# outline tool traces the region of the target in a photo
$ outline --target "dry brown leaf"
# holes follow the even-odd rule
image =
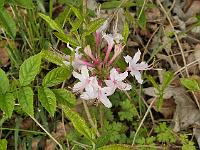
[[[200,113],[196,105],[185,90],[185,89],[178,87],[180,88],[174,88],[173,90],[174,94],[173,98],[175,99],[176,106],[176,110],[174,114],[173,123],[174,121],[174,126],[173,130],[176,132],[181,131],[179,130],[185,129],[190,126],[195,124],[196,122],[200,121]]]
[[[40,140],[41,139],[37,139],[35,137],[32,141],[32,147],[31,145],[32,149],[33,150],[38,150],[38,144]]]
[[[196,60],[199,60],[198,63],[199,63],[198,67],[199,65],[199,69],[200,71],[200,44],[197,44],[195,48],[194,56]]]
[[[56,131],[51,133],[52,136],[58,141],[60,141],[64,139],[66,132],[68,132],[68,130],[66,131],[64,124],[62,122],[58,122],[56,127]],[[56,143],[51,139],[47,139],[46,141],[45,148],[43,149],[48,150],[55,150],[56,148]]]
[[[161,108],[160,109],[160,110],[157,109],[156,104],[157,100],[154,102],[152,106],[155,111],[159,112],[163,115],[165,119],[172,119],[176,106],[175,101],[174,103],[174,99],[170,98],[171,99],[166,99],[164,100]],[[152,98],[148,100],[147,103],[149,104],[155,99],[153,98]]]
[[[30,129],[33,124],[33,120],[31,118],[28,118],[24,119],[20,125],[20,129],[22,129],[26,130]]]
[[[0,41],[0,66],[2,66],[6,67],[9,63],[9,57],[7,51],[5,47],[6,47],[6,41]]]
[[[161,13],[159,9],[155,7],[151,9],[150,9],[146,12],[147,14],[147,20],[150,21],[154,21],[161,18]]]
[[[198,0],[199,1],[194,1],[189,8],[185,14],[185,18],[190,18],[196,16],[200,11],[200,1]]]
[[[144,89],[144,94],[149,95],[147,96],[158,97],[158,90],[157,89],[153,87],[148,87],[150,88],[144,88],[143,91]],[[164,92],[163,99],[169,99],[173,96],[174,92],[173,91],[174,87],[169,87],[165,89]]]

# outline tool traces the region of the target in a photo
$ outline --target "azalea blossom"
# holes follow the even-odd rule
[[[111,51],[115,43],[119,43],[121,39],[122,40],[123,39],[122,35],[118,33],[112,34],[107,34],[103,33],[103,38],[107,41],[108,47],[106,53],[106,55],[104,61],[105,63],[107,61]]]
[[[83,91],[83,95],[82,93],[81,98],[86,100],[95,99],[95,98],[97,99],[104,104],[104,106],[108,108],[112,107],[112,103],[110,101],[107,96],[109,96],[113,94],[112,91],[113,90],[109,87],[103,87],[103,88],[95,83],[91,85],[94,85],[90,87],[94,88],[89,90],[88,88],[84,93]]]
[[[116,69],[114,67],[112,70],[111,68],[110,75],[110,80],[105,80],[106,85],[111,88],[112,88],[112,94],[114,93],[117,88],[121,90],[125,90],[123,91],[130,90],[132,88],[130,84],[124,83],[123,80],[128,76],[128,72],[126,71],[123,73],[118,73]]]
[[[102,37],[102,32],[105,31],[108,26],[108,21],[106,20],[103,24],[102,26],[97,29],[95,35],[96,43],[98,46],[100,42]]]
[[[129,66],[128,69],[133,77],[134,75],[136,79],[141,85],[143,82],[143,80],[142,80],[140,71],[145,70],[151,69],[149,67],[148,69],[148,64],[145,62],[138,63],[138,62],[140,58],[141,54],[140,50],[138,50],[138,51],[134,56],[133,58],[128,55],[124,57],[127,64],[128,62]]]
[[[87,45],[84,49],[85,54],[89,56],[93,61],[96,61],[95,57],[93,55],[91,50],[90,45]]]
[[[83,65],[85,65],[89,67],[93,67],[94,66],[86,61],[82,60],[81,61],[83,54],[81,53],[79,53],[79,49],[82,48],[78,46],[78,47],[75,48],[77,49],[73,49],[69,44],[70,43],[67,43],[67,47],[73,52],[75,52],[74,59],[72,61],[72,65],[75,71],[76,70],[80,71],[80,70]],[[64,64],[69,65],[70,65],[70,55],[68,58],[68,61],[63,61]]]
[[[114,53],[114,54],[111,59],[108,63],[110,66],[112,64],[115,59],[119,56],[122,51],[123,48],[121,44],[117,44],[116,46],[115,44]]]
[[[89,90],[93,89],[90,87],[94,86],[92,85],[94,80],[96,80],[96,77],[90,77],[89,75],[89,71],[87,67],[88,66],[82,66],[81,69],[81,74],[80,74],[75,71],[73,71],[73,76],[78,79],[79,79],[80,82],[76,83],[73,88],[73,92],[83,92],[84,88],[85,90]]]

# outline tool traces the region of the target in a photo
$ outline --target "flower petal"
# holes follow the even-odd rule
[[[141,54],[140,50],[138,48],[138,52],[136,53],[135,54],[133,58],[133,61],[136,63],[139,61]]]
[[[124,81],[122,80],[126,79],[127,75],[128,77],[128,72],[126,71],[123,73],[121,73],[117,75],[115,79],[118,81]]]
[[[122,82],[117,82],[117,87],[121,90],[125,90],[123,91],[130,90],[132,88],[130,84]]]
[[[112,107],[112,104],[105,94],[102,94],[100,98],[99,96],[99,100],[103,103],[105,107],[110,108]]]
[[[85,86],[84,86],[83,82],[79,82],[75,84],[73,88],[73,92],[75,92],[82,91],[83,90]]]
[[[141,73],[138,71],[131,71],[131,75],[134,76],[135,76],[135,77],[138,82],[138,83],[142,84],[143,82],[142,78],[141,77]]]
[[[114,39],[112,34],[105,34],[104,32],[103,37],[107,42],[108,43],[108,47],[111,47],[112,48],[114,44]]]
[[[89,78],[89,74],[88,71],[89,71],[87,67],[88,66],[83,65],[81,68],[81,73],[84,79],[85,78]]]
[[[135,65],[136,69],[139,70],[147,70],[148,68],[148,64],[144,62],[142,62],[140,63]]]
[[[72,72],[72,73],[74,77],[80,80],[81,82],[83,79],[82,75],[78,73],[75,71]]]
[[[131,58],[128,54],[127,56],[124,56],[124,58],[126,62],[126,63],[130,63],[132,59],[132,56]]]

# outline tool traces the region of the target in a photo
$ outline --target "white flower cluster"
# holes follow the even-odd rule
[[[108,26],[106,21],[103,26],[98,29],[95,34],[96,44],[97,45],[101,44],[101,40],[105,40],[107,43],[106,51],[103,55],[105,56],[103,60],[100,59],[102,58],[92,51],[89,45],[84,48],[84,52],[89,60],[83,59],[83,54],[79,53],[78,50],[80,47],[74,49],[68,45],[67,46],[70,50],[75,52],[74,61],[73,59],[72,65],[74,69],[73,76],[79,80],[79,82],[75,84],[73,88],[73,92],[77,92],[81,93],[81,98],[85,100],[97,99],[104,104],[108,108],[112,107],[112,104],[108,98],[108,96],[112,95],[115,91],[117,89],[124,91],[131,90],[131,85],[124,82],[128,75],[128,71],[141,85],[143,81],[141,77],[141,73],[140,71],[149,69],[148,64],[144,62],[138,63],[142,52],[138,51],[133,58],[128,55],[124,57],[126,62],[129,66],[125,72],[121,73],[116,68],[112,67],[113,63],[122,51],[123,47],[120,42],[123,38],[121,34],[117,33],[113,34],[106,34],[102,31]],[[102,70],[108,70],[109,72],[107,76],[103,78],[98,75],[104,71]],[[109,59],[111,52],[114,47],[114,52],[109,61]],[[96,69],[100,72],[95,73]],[[69,64],[69,61],[64,63]]]

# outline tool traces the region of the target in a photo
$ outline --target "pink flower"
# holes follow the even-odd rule
[[[123,48],[121,44],[117,44],[116,46],[115,44],[114,54],[111,59],[108,63],[110,66],[112,64],[115,59],[119,56],[122,51]]]
[[[102,32],[105,31],[108,26],[108,21],[106,20],[101,27],[97,29],[95,35],[96,43],[97,47],[100,43],[100,41],[102,37]]]
[[[84,92],[83,93],[81,96],[82,99],[88,100],[97,98],[99,101],[103,103],[105,107],[109,108],[112,107],[112,102],[111,104],[110,100],[106,97],[112,94],[112,89],[109,87],[104,87],[102,88],[101,86],[93,84],[93,89],[88,90],[90,89],[88,89]]]
[[[125,90],[123,91],[130,90],[132,88],[131,85],[128,84],[123,82],[124,79],[128,76],[128,72],[127,71],[123,73],[118,73],[116,69],[114,67],[112,70],[111,68],[110,75],[110,80],[105,80],[106,85],[112,89],[112,95],[118,87],[120,90]]]
[[[143,80],[142,80],[140,71],[145,70],[151,69],[149,67],[148,69],[148,64],[144,62],[138,63],[138,62],[140,58],[141,54],[140,50],[138,50],[138,51],[134,56],[133,58],[128,55],[124,57],[126,62],[130,64],[129,65],[128,69],[133,77],[134,75],[136,79],[141,85],[143,82]]]
[[[116,43],[118,43],[123,39],[122,35],[118,33],[112,34],[105,34],[104,32],[103,37],[107,42],[108,46],[106,53],[106,57],[105,55],[104,62],[106,62],[107,61],[111,51],[116,41]]]
[[[85,54],[89,56],[93,61],[96,61],[95,57],[93,55],[91,50],[90,45],[87,45],[84,49]]]
[[[73,52],[74,52],[75,56],[74,54],[74,59],[72,61],[72,65],[75,71],[76,70],[80,71],[80,70],[83,65],[85,65],[91,67],[93,67],[93,65],[86,61],[82,60],[81,61],[83,54],[79,53],[79,49],[82,48],[78,46],[76,49],[74,49],[68,44],[70,43],[67,43],[67,47]],[[64,64],[69,65],[70,65],[70,55],[68,58],[69,60],[67,61],[63,61]]]
[[[76,83],[73,88],[73,92],[81,92],[85,89],[89,89],[87,90],[91,89],[91,87],[94,79],[95,81],[96,77],[90,77],[89,75],[89,71],[87,67],[88,66],[82,66],[81,69],[81,74],[77,73],[78,72],[73,71],[73,76],[76,78],[80,80],[80,82]]]

